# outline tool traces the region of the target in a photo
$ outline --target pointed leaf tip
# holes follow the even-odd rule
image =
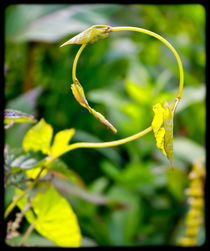
[[[79,81],[76,79],[74,79],[74,81],[72,85],[71,86],[72,91],[75,98],[81,106],[85,107],[90,113],[94,115],[97,120],[103,124],[108,128],[114,133],[117,133],[117,131],[115,127],[100,113],[96,111],[90,107],[86,98],[84,92],[83,88]]]
[[[59,132],[55,135],[53,143],[51,149],[51,153],[54,160],[63,154],[67,151],[69,144],[69,142],[75,133],[75,129],[71,128],[72,129],[66,129]]]
[[[75,36],[60,46],[61,47],[62,47],[69,44],[83,44],[94,43],[109,36],[110,30],[111,32],[111,27],[106,25],[96,25],[89,28]]]
[[[91,111],[90,111],[96,118],[99,122],[103,124],[114,133],[117,133],[117,130],[105,117],[100,113],[91,108]]]

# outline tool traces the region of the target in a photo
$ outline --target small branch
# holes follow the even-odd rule
[[[134,31],[147,34],[154,37],[162,42],[171,50],[175,57],[177,61],[179,69],[180,75],[179,89],[176,98],[171,108],[173,115],[175,111],[179,101],[181,98],[184,82],[184,73],[182,63],[180,58],[178,54],[172,45],[165,39],[161,36],[155,33],[145,29],[134,27],[125,26],[125,27],[121,26],[123,27],[110,27],[111,31],[111,32],[118,31]],[[70,145],[65,152],[67,152],[77,148],[97,148],[110,147],[120,145],[131,141],[141,137],[151,131],[152,131],[152,126],[149,127],[143,131],[124,139],[109,142],[97,143],[81,142]],[[74,60],[73,65],[72,75],[73,81],[77,80],[76,75],[76,68],[78,60],[81,54],[81,53],[87,44],[83,44],[78,51]]]
[[[36,178],[31,185],[32,186],[30,186],[20,195],[14,198],[13,202],[8,206],[5,212],[4,217],[5,218],[7,217],[17,204],[19,200],[20,201],[27,193],[29,193],[31,190],[35,185],[37,183],[40,176],[42,172],[46,167],[46,164],[42,167],[42,168],[38,174]],[[48,163],[52,163],[48,161],[49,162],[45,162]]]
[[[28,238],[32,232],[37,222],[38,221],[36,221],[32,223],[28,228],[24,235],[22,240],[20,244],[20,246],[24,246],[25,243]]]
[[[4,126],[4,129],[8,129],[9,128],[17,122],[14,120],[12,121],[8,124]]]

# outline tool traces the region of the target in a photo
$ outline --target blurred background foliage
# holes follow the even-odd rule
[[[72,65],[79,45],[73,45],[59,48],[60,45],[78,33],[95,24],[103,24],[113,26],[135,26],[151,30],[167,39],[179,53],[183,64],[185,75],[185,84],[182,97],[174,118],[174,139],[175,171],[171,171],[168,160],[156,147],[152,132],[133,142],[117,147],[102,149],[79,149],[66,154],[61,158],[65,164],[79,176],[87,193],[102,195],[126,204],[126,208],[94,204],[77,196],[71,196],[68,192],[64,194],[71,203],[78,217],[82,233],[86,238],[83,245],[175,245],[184,228],[184,218],[188,209],[187,198],[184,191],[189,184],[188,175],[192,167],[193,162],[205,157],[205,136],[206,116],[205,97],[206,93],[205,76],[205,8],[197,4],[186,5],[90,4],[58,4],[48,5],[28,4],[19,5],[9,5],[5,10],[5,62],[4,67],[6,108],[16,109],[33,115],[38,119],[43,118],[54,127],[54,132],[74,127],[76,131],[72,142],[83,141],[110,141],[129,136],[148,127],[151,123],[153,115],[151,106],[160,101],[167,100],[171,105],[176,96],[179,82],[178,67],[174,56],[167,47],[158,40],[144,34],[133,32],[115,32],[108,38],[86,47],[79,60],[77,70],[77,76],[84,88],[91,106],[106,116],[119,131],[115,136],[101,124],[75,101],[70,89]],[[21,147],[24,135],[31,126],[30,124],[17,124],[5,132],[5,141],[11,149]],[[27,241],[35,242],[39,240],[40,245],[53,245],[34,232]],[[205,240],[205,231],[202,226],[197,244],[202,245]],[[6,189],[5,200],[7,205],[12,196],[12,189]]]

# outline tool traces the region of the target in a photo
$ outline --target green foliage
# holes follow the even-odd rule
[[[23,5],[8,5],[5,16],[5,109],[15,109],[34,116],[40,122],[33,127],[31,123],[17,123],[12,127],[5,131],[5,142],[8,146],[8,153],[5,149],[5,209],[11,204],[14,198],[14,188],[27,189],[40,171],[41,165],[46,163],[47,159],[52,157],[53,150],[56,160],[49,164],[47,170],[30,193],[30,197],[37,196],[37,205],[47,207],[48,203],[41,203],[39,199],[51,194],[49,212],[54,212],[53,207],[63,210],[54,202],[54,197],[71,205],[69,211],[77,216],[82,237],[81,246],[117,246],[177,245],[177,237],[181,235],[184,224],[183,220],[188,206],[184,190],[188,185],[187,177],[195,160],[205,157],[206,112],[205,101],[205,64],[206,60],[205,49],[205,8],[199,4],[165,5],[115,4],[59,5]],[[90,106],[102,114],[118,128],[118,134],[111,134],[76,103],[71,92],[71,77],[72,63],[79,47],[75,45],[58,48],[61,44],[95,24],[104,24],[112,26],[132,26],[145,28],[163,36],[175,47],[183,63],[185,78],[185,86],[174,117],[174,170],[168,169],[168,161],[155,144],[152,132],[138,140],[118,147],[74,150],[68,154],[64,154],[69,145],[69,141],[83,141],[96,142],[111,141],[132,135],[150,126],[153,118],[152,106],[167,99],[170,105],[176,97],[179,76],[176,63],[170,51],[158,41],[146,35],[133,32],[115,32],[108,38],[87,46],[80,58],[77,68],[77,75],[84,87]],[[28,238],[24,245],[55,246],[48,236],[36,230]],[[8,241],[9,245],[19,245],[30,223],[22,221],[19,236]],[[15,221],[15,213],[21,207],[9,215],[7,220]],[[200,237],[205,241],[205,228],[201,226]],[[54,186],[47,190],[50,181]],[[42,133],[46,133],[46,137],[41,137]],[[28,203],[25,196],[22,201]],[[69,128],[76,128],[75,133]],[[55,216],[60,216],[56,209]],[[34,176],[28,172],[34,172]]]

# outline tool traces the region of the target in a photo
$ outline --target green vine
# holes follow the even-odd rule
[[[134,27],[112,27],[105,25],[95,25],[84,31],[60,46],[71,44],[81,44],[73,62],[72,75],[73,83],[71,87],[73,94],[78,102],[84,107],[102,123],[113,132],[116,133],[117,129],[101,114],[90,107],[87,100],[82,86],[76,76],[77,63],[82,52],[89,43],[93,43],[104,38],[108,37],[111,32],[124,31],[132,31],[146,34],[156,38],[166,45],[172,52],[177,60],[180,79],[178,92],[174,101],[170,108],[165,100],[163,107],[160,103],[153,105],[154,118],[150,126],[144,130],[128,137],[113,141],[97,143],[93,142],[80,142],[69,144],[68,143],[74,133],[74,129],[63,130],[55,135],[53,146],[50,146],[53,131],[50,125],[46,123],[43,119],[37,124],[29,130],[24,139],[23,146],[24,150],[29,151],[42,151],[43,153],[48,155],[44,160],[32,182],[28,183],[28,188],[20,193],[16,192],[16,196],[6,210],[4,216],[6,218],[17,204],[20,208],[19,202],[22,201],[37,184],[40,178],[50,165],[55,160],[65,153],[80,148],[101,148],[118,146],[135,140],[143,136],[152,131],[154,132],[157,147],[167,156],[171,163],[172,168],[173,164],[173,119],[175,111],[181,97],[184,81],[184,76],[182,64],[178,54],[174,48],[166,39],[155,33],[145,29]],[[17,122],[31,123],[35,122],[34,118],[14,110],[7,110],[4,115],[5,119],[6,129],[8,128]],[[39,222],[29,217],[29,221],[31,224],[22,240],[21,245],[25,243],[30,234]],[[46,144],[46,134],[45,137],[45,141],[46,145],[42,146],[37,145],[36,140],[40,132],[39,130],[46,130],[48,137]],[[57,196],[53,188],[49,189],[49,194],[53,193]]]

